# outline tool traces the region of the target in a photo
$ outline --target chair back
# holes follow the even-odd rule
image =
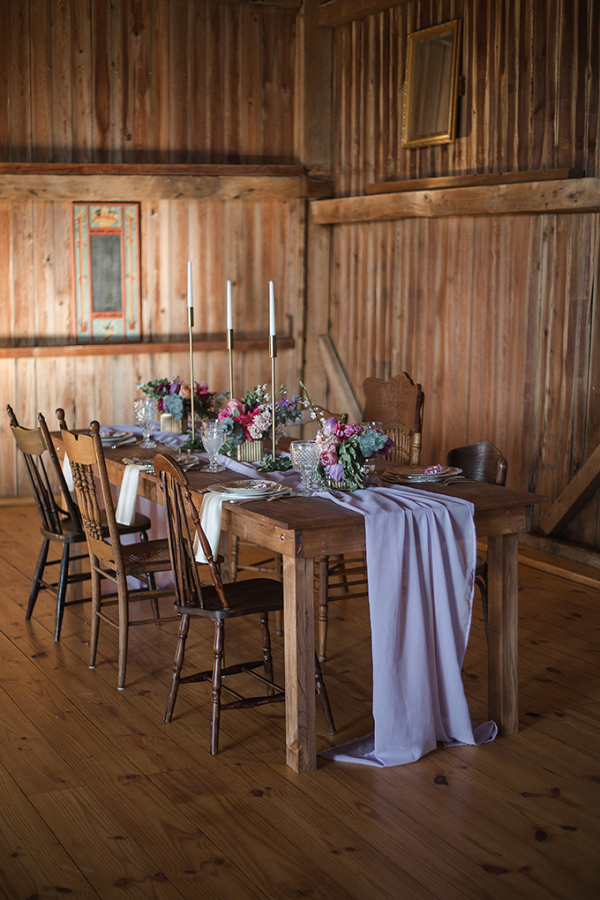
[[[95,419],[90,425],[90,434],[80,434],[69,431],[64,421],[64,410],[58,409],[56,413],[60,423],[62,439],[70,462],[80,512],[90,551],[99,559],[119,572],[123,572],[123,564],[120,539],[101,440],[99,435],[100,425]],[[100,483],[106,521],[104,521],[98,499],[96,481],[96,472]],[[108,525],[109,537],[105,538],[106,525]]]
[[[214,559],[209,542],[202,528],[198,511],[193,502],[187,477],[176,461],[160,454],[154,458],[154,472],[160,478],[164,496],[165,512],[172,569],[175,576],[176,593],[179,606],[193,606],[201,609],[205,608],[203,594],[198,572],[198,566],[195,559],[194,538],[196,533],[208,564],[213,585],[223,609],[229,609],[219,569]],[[189,523],[193,523],[194,535]]]
[[[507,470],[507,461],[496,447],[488,441],[483,441],[476,444],[455,448],[449,451],[446,458],[446,465],[461,468],[465,477],[475,480],[505,486]]]
[[[69,534],[82,530],[81,517],[67,487],[58,458],[47,428],[28,429],[20,426],[11,405],[7,405],[10,427],[18,448],[23,455],[34,494],[35,501],[41,518],[43,531],[62,537],[66,529]],[[65,509],[57,503],[52,486],[50,472],[57,478]],[[46,453],[50,461],[48,468],[45,461]],[[37,418],[46,424],[41,413]],[[64,525],[70,520],[68,530]]]
[[[414,383],[408,374],[403,372],[386,381],[373,377],[367,377],[363,383],[365,402],[362,417],[363,421],[375,421],[382,422],[386,434],[395,442],[396,446],[388,458],[399,464],[420,465],[424,394],[420,384]]]

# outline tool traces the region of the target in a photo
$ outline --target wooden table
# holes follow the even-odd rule
[[[223,504],[223,530],[282,554],[283,560],[287,764],[297,772],[308,772],[316,769],[315,699],[314,686],[314,612],[313,569],[315,557],[365,550],[364,518],[325,499],[296,497],[270,502],[258,500],[243,505]],[[545,497],[476,481],[460,481],[444,487],[433,484],[420,484],[419,489],[467,500],[474,504],[477,537],[487,537],[489,654],[488,669],[488,715],[497,723],[500,735],[518,732],[518,534],[528,530],[528,515],[532,506],[544,502]],[[152,457],[157,451],[143,451],[136,446],[105,451],[109,479],[116,485],[120,484],[124,468],[123,455]],[[241,477],[230,470],[217,476],[191,470],[188,477],[193,488],[202,489],[219,480],[231,480]],[[138,494],[162,504],[159,482],[153,475],[141,474]],[[199,493],[198,506],[203,501]]]

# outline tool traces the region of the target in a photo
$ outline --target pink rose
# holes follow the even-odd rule
[[[338,463],[338,459],[337,454],[334,448],[327,448],[321,452],[321,460],[324,466],[330,466],[334,465]]]
[[[243,403],[238,399],[233,398],[229,401],[226,408],[231,412],[236,411],[240,414],[245,413],[245,407]]]
[[[191,399],[191,389],[189,384],[185,383],[181,383],[179,393],[182,398],[187,399]]]

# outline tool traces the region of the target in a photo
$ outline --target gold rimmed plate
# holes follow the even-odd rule
[[[422,467],[406,466],[396,466],[385,471],[382,475],[382,480],[391,483],[413,484],[442,482],[449,478],[458,476],[462,473],[462,469],[455,467],[441,466],[439,471],[425,471]]]
[[[277,495],[283,492],[289,492],[289,488],[281,483],[257,479],[246,479],[242,480],[210,485],[209,490],[229,496],[231,498],[247,499],[268,497]]]

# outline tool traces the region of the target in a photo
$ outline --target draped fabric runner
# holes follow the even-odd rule
[[[460,675],[471,622],[476,543],[472,503],[403,486],[390,487],[373,487],[350,494],[320,494],[332,501],[361,513],[365,519],[367,566],[372,639],[374,733],[324,751],[321,755],[335,760],[391,767],[412,762],[434,749],[438,740],[446,745],[480,744],[493,739],[498,729],[492,721],[473,728]]]

